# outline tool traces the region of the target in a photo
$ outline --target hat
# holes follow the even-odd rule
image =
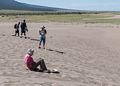
[[[27,54],[32,55],[33,55],[34,51],[33,49],[28,49]]]
[[[43,29],[46,27],[44,26],[40,27]]]

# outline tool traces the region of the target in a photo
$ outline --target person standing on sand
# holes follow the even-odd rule
[[[20,22],[17,22],[19,23],[14,25],[15,32],[15,36],[18,34],[19,37],[19,28]]]
[[[23,22],[21,24],[21,37],[22,37],[23,32],[26,39],[26,30],[28,32],[26,21],[27,20],[23,20]]]
[[[46,37],[47,32],[45,28],[45,26],[41,27],[41,30],[39,30],[40,39],[39,46],[38,48],[41,48],[41,44],[43,41],[43,48],[45,49]]]

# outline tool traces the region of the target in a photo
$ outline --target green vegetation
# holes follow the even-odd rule
[[[72,23],[109,23],[120,24],[120,20],[119,16],[117,19],[116,16],[120,15],[120,13],[118,12],[53,12],[55,13],[51,12],[53,13],[49,12],[45,12],[31,11],[17,11],[11,10],[13,11],[7,10],[9,11],[3,10],[1,10],[0,13],[0,21],[18,21],[24,19],[25,19],[29,22],[57,22]]]
[[[57,15],[54,14],[52,15],[26,15],[25,18],[32,22],[36,21],[37,22],[41,21],[41,22],[45,21],[50,22],[62,22],[66,23],[69,22],[70,23],[75,22],[82,23],[86,23],[91,21],[91,22],[95,20],[104,18],[111,17],[109,14],[109,16],[98,14],[65,14],[59,15],[55,14]]]

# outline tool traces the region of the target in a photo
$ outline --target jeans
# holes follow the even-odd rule
[[[47,68],[45,64],[44,59],[40,58],[39,57],[38,61],[35,62],[32,67],[33,70],[37,69],[38,65],[40,68],[38,69],[42,71],[47,70]]]
[[[40,40],[40,44],[39,42],[40,46],[43,41],[43,46],[45,46],[46,41],[46,37],[41,37]]]

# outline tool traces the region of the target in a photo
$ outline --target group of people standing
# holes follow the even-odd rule
[[[15,32],[15,36],[18,35],[19,37],[20,30],[19,30],[21,27],[21,38],[23,33],[26,38],[26,31],[28,31],[27,27],[26,22],[24,19],[23,22],[20,23],[19,21],[17,25],[16,23],[14,26]]]
[[[28,32],[27,23],[26,25],[26,20],[22,20],[24,21],[20,23],[21,22],[17,22],[19,23],[14,25],[15,32],[15,36],[20,36],[22,38],[23,33],[24,35],[24,37],[27,38],[26,36],[26,32]],[[41,47],[41,43],[43,43],[43,49],[45,49],[46,40],[46,36],[47,32],[44,25],[43,27],[42,25],[41,30],[39,30],[40,39],[38,48],[40,49]],[[19,35],[20,31],[20,27],[21,29],[21,36]]]

